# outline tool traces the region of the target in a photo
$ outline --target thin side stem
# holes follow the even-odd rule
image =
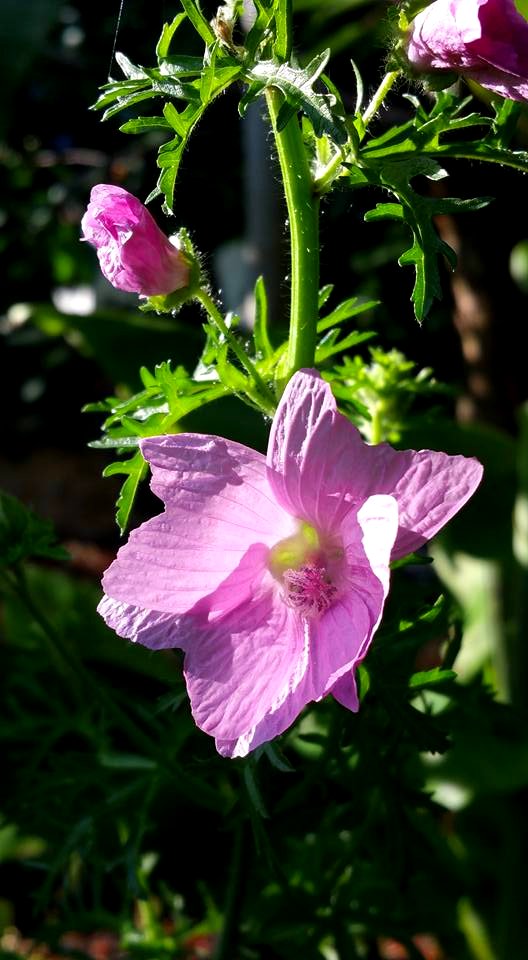
[[[314,194],[319,195],[324,194],[326,190],[336,178],[339,169],[348,156],[346,147],[337,152],[324,168],[314,181]]]
[[[201,287],[194,296],[203,306],[214,324],[226,339],[230,348],[255,384],[261,396],[261,401],[266,413],[273,415],[276,407],[276,401],[271,391],[265,383],[248,356],[231,332],[210,294]]]
[[[319,199],[315,193],[301,130],[297,117],[293,115],[283,129],[277,130],[277,120],[282,100],[279,91],[270,88],[265,92],[280,164],[288,212],[291,247],[291,300],[290,331],[287,361],[287,379],[299,368],[314,366],[318,313],[319,271]]]
[[[382,105],[388,93],[394,84],[401,71],[389,71],[384,77],[363,114],[362,119],[365,130],[371,121],[378,112]]]

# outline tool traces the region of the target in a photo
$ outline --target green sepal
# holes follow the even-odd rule
[[[185,228],[181,228],[176,235],[177,240],[176,247],[187,264],[189,269],[189,281],[187,285],[169,294],[149,297],[139,306],[142,311],[154,310],[158,314],[177,312],[183,305],[194,298],[203,281],[200,261],[188,233]]]

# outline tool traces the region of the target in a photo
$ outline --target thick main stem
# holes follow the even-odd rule
[[[296,115],[291,118],[283,129],[277,130],[277,119],[282,100],[280,92],[270,87],[266,93],[268,108],[272,124],[281,169],[288,214],[291,245],[291,297],[290,332],[287,359],[287,379],[299,368],[314,366],[318,312],[319,272],[319,231],[318,226],[319,200],[315,193],[301,130]]]

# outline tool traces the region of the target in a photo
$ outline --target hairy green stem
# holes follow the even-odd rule
[[[316,195],[320,195],[324,194],[336,178],[338,174],[339,169],[347,158],[349,146],[345,146],[336,153],[324,168],[314,181],[314,191]]]
[[[203,305],[213,323],[222,334],[228,343],[230,348],[253,381],[260,395],[260,401],[267,414],[273,415],[276,408],[276,401],[271,391],[265,383],[245,351],[231,332],[210,294],[201,287],[195,294],[195,298]]]
[[[380,109],[388,93],[394,84],[398,76],[400,71],[389,71],[384,77],[363,114],[362,119],[365,130],[371,121]]]
[[[290,331],[287,360],[287,379],[299,368],[313,366],[315,355],[318,313],[319,271],[319,231],[318,227],[319,199],[315,193],[302,133],[297,117],[293,116],[282,129],[278,130],[277,121],[282,99],[278,90],[270,88],[265,92],[281,169],[288,213],[291,245],[291,298]]]

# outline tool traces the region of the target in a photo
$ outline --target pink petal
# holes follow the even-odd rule
[[[242,756],[286,730],[309,702],[319,700],[328,693],[343,690],[342,699],[347,698],[346,706],[355,707],[352,669],[366,652],[380,619],[389,584],[388,563],[397,528],[397,505],[392,497],[370,497],[357,514],[349,516],[343,532],[347,562],[346,582],[341,596],[319,620],[304,621],[304,652],[299,659],[294,682],[290,682],[286,697],[283,692],[259,720],[237,736],[216,733],[218,751],[225,756]]]
[[[153,650],[177,647],[181,645],[181,630],[178,629],[181,619],[171,614],[164,614],[117,601],[105,595],[100,602],[97,609],[107,624],[111,628],[120,636],[142,644]]]
[[[454,0],[436,0],[417,15],[411,24],[411,33],[407,53],[410,61],[417,67],[425,70],[438,69],[459,69],[470,64],[473,58],[466,50],[466,44],[481,37],[481,27],[479,17],[479,7],[484,0],[471,0],[462,4]]]
[[[263,567],[268,548],[292,532],[292,519],[274,501],[268,486],[264,458],[259,454],[240,445],[218,438],[182,434],[175,437],[152,438],[142,444],[144,454],[151,462],[153,473],[152,488],[168,504],[165,513],[151,519],[131,533],[128,543],[122,547],[103,579],[103,590],[115,600],[151,611],[178,615],[189,611],[201,600],[213,594],[228,577],[236,571],[235,582],[218,602],[224,610],[227,602],[233,607],[247,594],[253,579]]]
[[[411,26],[407,52],[410,61],[420,70],[431,71],[439,69],[459,71],[475,81],[505,97],[521,100],[528,98],[528,24],[512,0],[436,0],[417,15]]]
[[[249,751],[283,733],[297,718],[307,704],[319,700],[333,689],[341,676],[350,674],[359,651],[363,649],[374,628],[372,619],[361,588],[338,600],[324,615],[319,623],[304,622],[304,647],[296,649],[297,662],[293,680],[285,678],[285,682],[278,695],[261,717],[255,712],[252,726],[245,727],[237,736],[235,729],[219,728],[206,730],[215,735],[219,752],[225,756],[236,757],[245,756]],[[296,628],[302,637],[302,618],[297,618]],[[380,614],[383,601],[380,597]],[[200,724],[195,713],[196,723]]]
[[[189,266],[182,254],[169,240],[161,230],[148,210],[137,198],[121,187],[107,184],[98,184],[92,189],[89,204],[81,223],[84,238],[96,247],[102,273],[116,288],[149,296],[169,294],[189,283]]]
[[[207,630],[208,618],[222,616],[250,599],[253,593],[260,589],[262,581],[268,576],[266,564],[268,550],[260,544],[253,544],[234,569],[230,571],[217,588],[207,595],[198,590],[198,599],[192,595],[194,602],[187,611],[180,614],[172,612],[160,612],[156,596],[154,605],[140,606],[115,599],[115,595],[123,585],[124,576],[122,568],[118,572],[117,584],[111,583],[112,596],[104,596],[97,609],[109,626],[116,630],[119,636],[125,637],[153,649],[176,647],[187,649],[189,643],[194,643],[202,630]],[[181,607],[185,605],[185,593],[181,588],[177,594]],[[105,574],[104,587],[107,579]]]
[[[363,445],[358,432],[349,421],[337,413],[336,404],[329,385],[314,371],[298,371],[288,383],[273,422],[269,439],[267,459],[270,484],[279,502],[296,516],[313,524],[317,529],[328,532],[338,530],[341,521],[355,500],[354,469]]]
[[[393,560],[417,549],[433,536],[468,500],[482,479],[482,467],[476,459],[430,451],[396,451],[386,443],[371,446],[363,442],[357,429],[339,413],[329,385],[314,371],[299,371],[289,382],[274,420],[268,451],[269,479],[277,499],[290,511],[324,530],[338,530],[349,509],[374,494],[387,494],[397,498],[399,511],[399,530],[392,556]]]
[[[340,704],[353,712],[358,712],[360,706],[355,677],[354,670],[353,670],[339,678],[330,691],[332,695]]]
[[[450,456],[444,453],[426,450],[418,451],[394,451],[387,443],[369,449],[369,470],[375,472],[378,466],[380,479],[376,488],[395,497],[399,508],[399,529],[391,559],[398,558],[417,550],[433,537],[462,507],[478,487],[483,475],[482,465],[475,459],[462,456]]]
[[[199,728],[221,740],[235,740],[260,723],[263,718],[276,711],[299,683],[308,665],[306,644],[300,619],[283,601],[270,576],[268,582],[235,610],[204,625],[187,651],[185,661],[185,675],[194,718]]]

